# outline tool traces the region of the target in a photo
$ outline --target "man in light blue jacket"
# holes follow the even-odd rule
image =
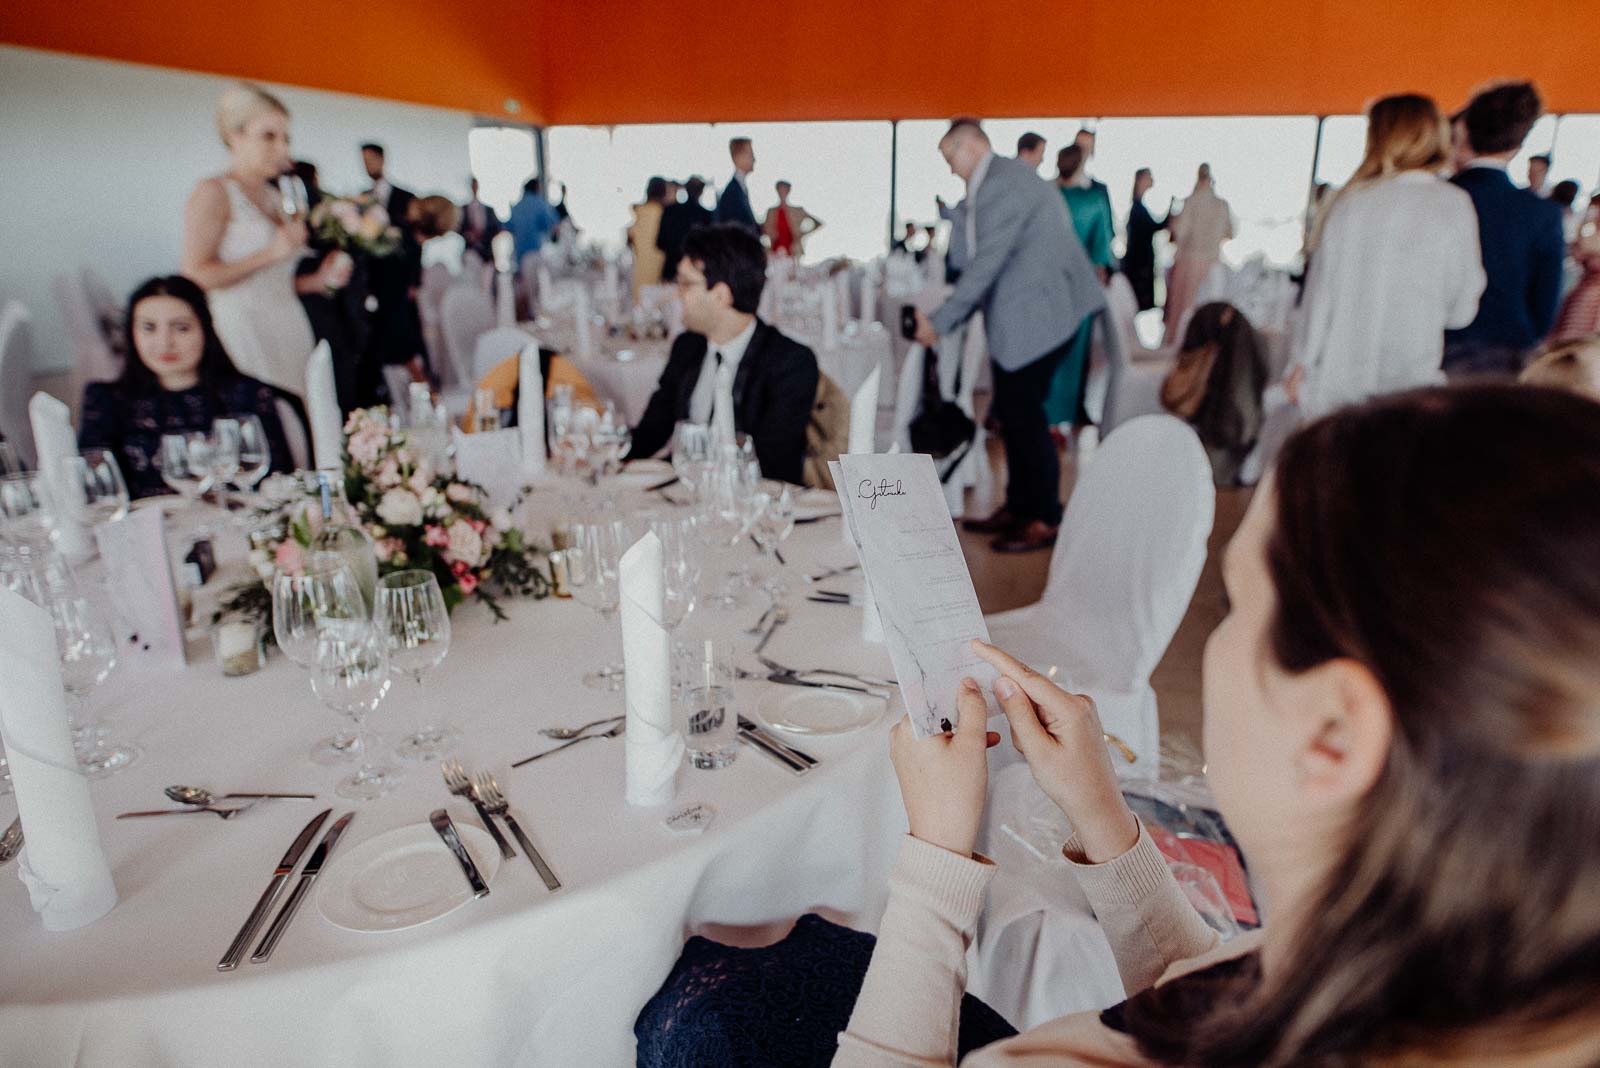
[[[1096,273],[1073,228],[1061,195],[1023,162],[994,155],[986,134],[975,119],[956,119],[938,146],[948,165],[967,185],[965,217],[960,219],[968,260],[954,291],[930,319],[919,311],[916,341],[930,347],[981,308],[995,375],[991,414],[1000,421],[1008,472],[1005,504],[989,518],[966,522],[967,529],[998,535],[992,547],[1003,552],[1031,551],[1053,547],[1062,512],[1059,463],[1042,405],[1052,375],[1085,317],[1105,307]]]

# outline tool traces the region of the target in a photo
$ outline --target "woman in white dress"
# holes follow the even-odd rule
[[[1194,190],[1185,201],[1181,211],[1169,213],[1169,231],[1175,247],[1175,258],[1168,275],[1164,315],[1165,337],[1175,341],[1181,340],[1186,314],[1194,305],[1196,296],[1210,271],[1220,260],[1221,245],[1234,236],[1235,229],[1230,204],[1215,193],[1210,165],[1202,162],[1198,169]]]
[[[330,253],[316,272],[296,277],[294,268],[304,249],[307,232],[303,221],[284,219],[273,184],[290,167],[288,113],[281,101],[257,87],[242,83],[225,91],[217,106],[218,131],[231,156],[227,172],[199,181],[185,206],[182,272],[205,289],[217,333],[240,372],[300,397],[305,391],[305,369],[315,337],[296,293],[338,288],[348,279],[349,259]]]
[[[1467,325],[1474,317],[1485,282],[1475,210],[1467,193],[1438,176],[1450,159],[1450,134],[1433,101],[1425,96],[1403,95],[1382,98],[1369,107],[1366,155],[1349,182],[1326,209],[1306,285],[1303,320],[1285,388],[1307,419],[1373,396],[1440,381],[1444,330]]]

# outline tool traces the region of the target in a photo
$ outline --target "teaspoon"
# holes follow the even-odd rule
[[[231,792],[218,795],[204,788],[180,785],[173,785],[165,788],[164,792],[170,799],[178,803],[200,807],[209,807],[218,799],[249,799],[282,798],[305,800],[315,800],[315,794],[265,793],[247,793]]]

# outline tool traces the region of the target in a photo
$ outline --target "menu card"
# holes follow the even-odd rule
[[[161,506],[156,505],[133,510],[121,520],[98,524],[93,531],[106,572],[106,584],[119,622],[127,628],[119,637],[119,645],[123,652],[180,669],[186,662],[184,629],[172,573]]]
[[[988,640],[988,632],[932,459],[924,454],[846,454],[830,465],[846,524],[862,564],[863,574],[880,615],[886,642],[915,735],[920,738],[954,729],[958,723],[957,695],[962,678],[971,677],[982,686],[990,717],[1001,713],[990,691],[999,673],[970,650],[971,639]]]

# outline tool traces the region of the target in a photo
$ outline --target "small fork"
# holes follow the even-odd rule
[[[473,783],[458,760],[450,759],[440,763],[441,772],[450,793],[468,800],[473,804],[485,826],[501,851],[503,858],[510,859],[517,854],[505,839],[492,819],[490,807],[484,804],[475,791]]]
[[[548,890],[552,892],[559,890],[562,884],[520,827],[514,816],[510,814],[508,801],[500,791],[497,782],[491,773],[481,772],[474,777],[473,783],[476,795],[481,796],[488,812],[503,819],[521,845]]]

